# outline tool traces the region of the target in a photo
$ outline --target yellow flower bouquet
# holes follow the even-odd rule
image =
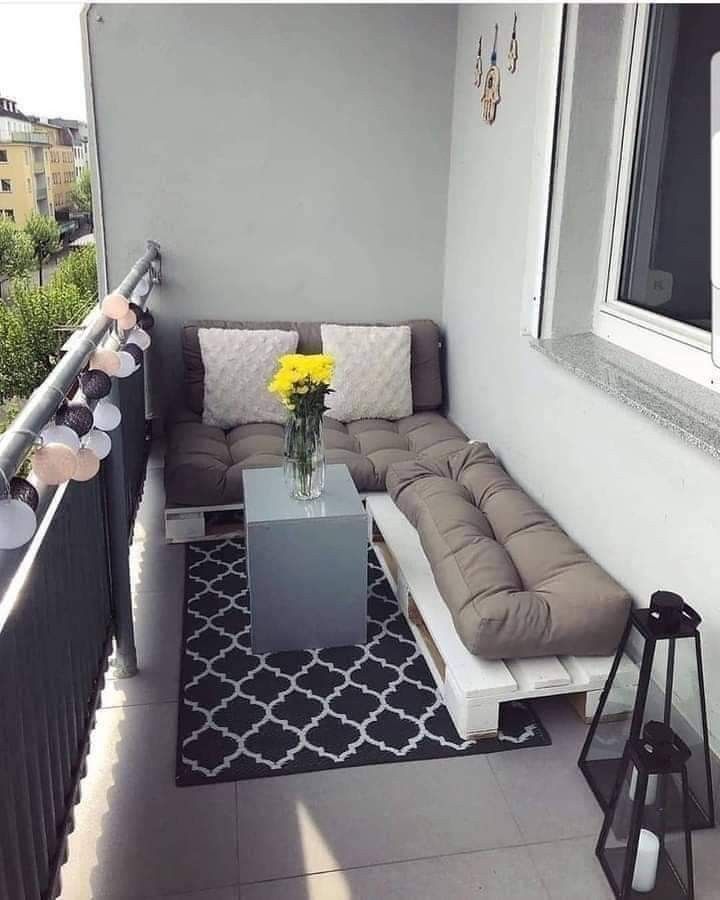
[[[329,392],[334,370],[334,361],[332,356],[325,354],[287,354],[279,358],[277,369],[268,386],[269,391],[277,396],[289,412],[285,430],[285,476],[292,495],[298,499],[307,500],[320,496],[324,487],[325,467],[322,427],[323,415],[326,410],[325,399]]]

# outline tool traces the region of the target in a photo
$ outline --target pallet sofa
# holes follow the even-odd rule
[[[594,713],[630,608],[630,598],[510,479],[486,445],[471,441],[442,414],[441,334],[436,324],[426,320],[410,321],[413,414],[401,420],[363,420],[344,424],[327,418],[326,441],[328,463],[346,463],[368,510],[371,541],[447,705],[459,734],[468,740],[497,734],[500,702],[552,694],[571,694],[578,713],[586,720]],[[190,323],[183,330],[185,400],[169,428],[165,468],[167,537],[169,541],[204,540],[216,536],[208,526],[208,513],[242,509],[242,470],[246,468],[282,465],[283,427],[274,423],[246,424],[227,431],[202,423],[204,370],[198,332],[200,327],[296,330],[299,336],[298,353],[321,352],[320,323],[262,322],[211,322]],[[617,677],[631,687],[638,677],[635,665],[625,658]]]
[[[188,324],[182,330],[184,399],[173,415],[168,429],[165,472],[166,504],[166,538],[173,543],[217,536],[210,531],[208,514],[242,508],[242,469],[249,467],[267,467],[283,464],[283,426],[274,423],[246,424],[227,431],[203,423],[204,369],[198,334],[198,328],[268,329],[293,330],[299,334],[297,353],[320,353],[322,348],[320,323],[200,321]],[[442,415],[443,387],[441,364],[441,335],[437,324],[429,320],[408,320],[411,333],[411,374],[413,415],[396,421],[373,419],[344,424],[327,417],[325,431],[326,461],[346,464],[360,493],[384,491],[386,474],[391,464],[418,458],[439,459],[464,446],[467,440],[463,432]]]

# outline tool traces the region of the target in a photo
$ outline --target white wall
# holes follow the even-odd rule
[[[383,320],[440,315],[457,11],[451,6],[128,5],[91,6],[87,17],[109,280],[116,284],[150,237],[162,244],[166,284],[155,296],[163,373],[171,384],[177,375],[178,323],[193,318]]]
[[[533,350],[521,332],[525,251],[538,63],[549,50],[541,40],[542,6],[520,6],[518,25],[520,56],[517,74],[503,73],[497,121],[491,128],[481,120],[478,92],[472,85],[472,66],[479,33],[487,38],[497,20],[501,36],[507,36],[512,22],[512,6],[461,6],[454,103],[444,302],[451,415],[474,437],[487,440],[520,483],[557,518],[560,524],[645,605],[651,592],[659,587],[678,591],[701,612],[711,724],[717,746],[720,739],[720,465],[599,390],[569,374]]]

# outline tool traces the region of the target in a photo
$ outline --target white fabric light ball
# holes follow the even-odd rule
[[[127,299],[120,294],[115,293],[111,293],[104,298],[102,302],[101,307],[103,314],[109,318],[115,320],[120,320],[129,312],[129,303]]]
[[[116,375],[120,367],[120,360],[118,357],[118,353],[112,350],[102,349],[94,352],[90,358],[89,363],[89,368],[102,371],[111,376]]]
[[[122,418],[120,409],[112,403],[104,399],[98,402],[94,411],[94,424],[96,428],[102,431],[113,431],[120,423]]]
[[[83,438],[83,446],[91,451],[101,460],[106,458],[110,453],[112,446],[112,442],[109,436],[103,430],[93,429]]]
[[[90,449],[84,448],[80,450],[77,459],[77,465],[72,477],[73,481],[88,481],[97,475],[100,467],[100,460]]]
[[[72,429],[64,425],[50,425],[41,431],[40,435],[43,445],[56,444],[63,444],[76,453],[80,450],[81,442],[77,433]]]
[[[151,346],[151,338],[149,334],[141,328],[137,327],[130,332],[125,343],[137,345],[141,350],[145,351]]]
[[[35,532],[37,523],[35,513],[28,505],[17,499],[0,500],[0,549],[9,550],[16,549],[26,544],[32,537]]]
[[[133,292],[133,299],[140,300],[140,301],[150,293],[152,286],[149,274],[145,273],[136,286]]]
[[[52,443],[41,447],[32,456],[32,470],[39,480],[49,485],[57,485],[70,480],[75,470],[77,462],[77,454],[64,444]]]
[[[138,367],[136,361],[129,353],[121,350],[117,354],[120,360],[120,366],[118,370],[115,374],[117,378],[125,378],[133,374]]]

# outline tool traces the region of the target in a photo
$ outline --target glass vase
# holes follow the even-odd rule
[[[292,497],[299,500],[310,500],[318,498],[322,494],[325,483],[325,462],[322,416],[303,416],[289,415],[285,425],[284,470],[285,480]]]

